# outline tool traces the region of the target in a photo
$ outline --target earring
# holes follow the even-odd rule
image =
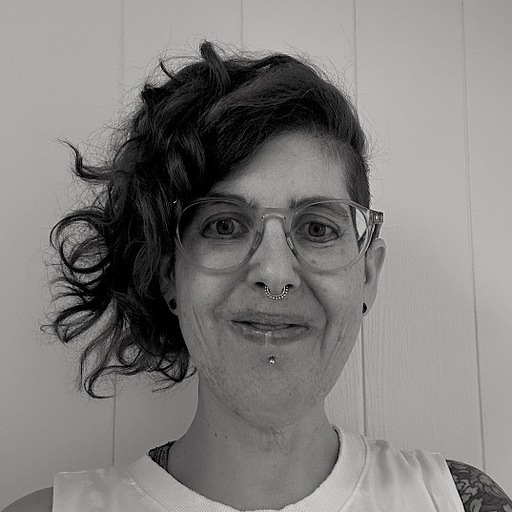
[[[367,311],[367,307],[365,303],[363,303],[363,307],[362,310],[363,314]]]
[[[176,300],[173,298],[171,298],[168,302],[169,305],[172,310],[176,309],[177,305]]]

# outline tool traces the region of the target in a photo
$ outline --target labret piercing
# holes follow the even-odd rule
[[[272,331],[267,331],[265,334],[265,345],[268,349],[269,343],[269,338],[271,338],[273,336]],[[275,356],[272,355],[268,357],[268,361],[270,365],[274,365],[275,363]]]

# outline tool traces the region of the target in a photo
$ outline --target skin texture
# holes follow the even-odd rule
[[[191,265],[181,253],[177,254],[174,276],[162,279],[161,287],[167,300],[176,298],[181,329],[199,376],[199,398],[196,416],[188,432],[171,448],[168,469],[179,481],[208,498],[239,508],[281,508],[306,497],[327,477],[336,461],[339,441],[324,412],[324,400],[336,382],[354,346],[361,325],[363,301],[371,309],[376,294],[378,276],[385,256],[385,243],[377,238],[365,257],[348,269],[337,273],[321,274],[302,267],[287,245],[280,220],[273,218],[267,222],[261,245],[246,265],[232,273],[216,274]],[[304,134],[286,134],[267,141],[243,168],[215,187],[215,192],[241,195],[262,207],[288,208],[292,200],[320,194],[331,198],[350,199],[344,183],[344,162],[320,140]],[[268,365],[269,349],[246,339],[233,329],[231,320],[249,310],[299,315],[310,326],[306,337],[286,347],[272,347],[271,352],[276,358],[276,365]],[[284,300],[272,301],[263,294],[265,283],[275,295],[287,284],[290,290]]]

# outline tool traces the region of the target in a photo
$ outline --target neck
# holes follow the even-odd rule
[[[312,493],[327,477],[336,463],[339,447],[338,437],[327,418],[322,403],[299,421],[288,425],[278,423],[268,426],[255,425],[224,410],[212,395],[208,395],[200,383],[199,400],[195,418],[187,433],[173,445],[170,451],[168,471],[186,487],[211,500],[225,504],[239,510],[262,509],[278,509],[301,500]]]

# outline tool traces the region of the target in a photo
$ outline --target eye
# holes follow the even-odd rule
[[[333,220],[324,215],[320,215],[316,213],[308,213],[298,217],[295,223],[294,234],[298,241],[304,243],[323,243],[339,241],[344,231],[342,227]]]
[[[302,224],[301,228],[299,230],[300,236],[305,236],[315,241],[330,241],[334,239],[338,238],[339,234],[336,230],[329,226],[323,223],[316,221],[310,221]]]
[[[327,229],[329,229],[328,227],[322,224],[315,222],[310,222],[308,226],[308,233],[314,237],[321,237],[325,236]]]
[[[214,219],[209,219],[203,226],[201,231],[202,235],[208,238],[233,238],[240,237],[246,234],[249,230],[242,220],[231,217],[222,217]]]

